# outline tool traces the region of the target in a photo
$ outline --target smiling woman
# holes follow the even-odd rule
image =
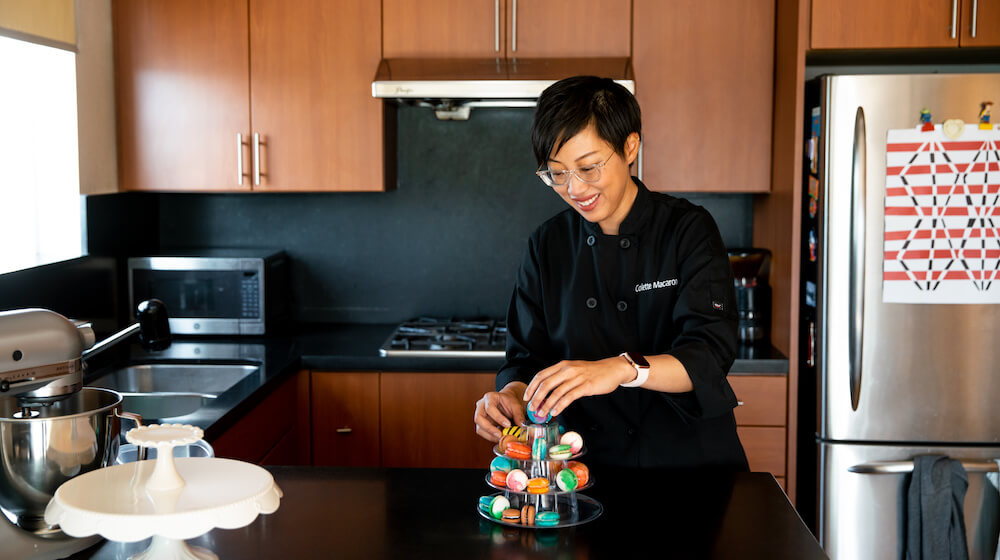
[[[0,233],[0,274],[75,257],[82,255],[77,132],[76,56],[73,52],[0,36],[0,80],[4,85],[0,90]]]

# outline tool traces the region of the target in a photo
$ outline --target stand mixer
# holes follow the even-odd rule
[[[98,343],[90,323],[72,321],[55,312],[42,309],[28,309],[0,312],[0,506],[0,537],[5,557],[39,559],[62,558],[95,544],[100,538],[74,539],[44,521],[45,508],[59,485],[76,476],[113,464],[118,453],[121,418],[130,418],[140,424],[142,418],[122,411],[122,396],[113,391],[82,386],[85,360],[139,332],[140,343],[149,350],[160,350],[170,345],[170,334],[166,310],[161,301],[153,299],[140,303],[137,310],[138,322]]]

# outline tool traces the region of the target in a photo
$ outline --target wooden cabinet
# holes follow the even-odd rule
[[[616,57],[629,56],[630,47],[630,0],[383,0],[383,54],[384,58],[453,57],[465,58]]]
[[[273,0],[172,1],[131,0],[114,3],[121,183],[124,190],[273,190],[383,190],[387,181],[383,164],[383,110],[381,102],[371,97],[370,80],[381,54],[379,3],[365,0],[339,1],[305,0],[289,3]]]
[[[815,49],[926,48],[931,47],[985,46],[1000,46],[1000,6],[995,2],[968,0],[811,0],[810,48]],[[975,37],[973,37],[973,19],[975,19]]]
[[[476,435],[473,421],[475,404],[486,392],[494,389],[495,373],[418,373],[382,372],[381,377],[381,446],[383,467],[422,467],[481,468],[488,465],[493,456],[493,444]]]
[[[638,100],[643,112],[643,180],[651,190],[664,191],[766,192],[770,189],[775,4],[773,0],[746,2],[735,0],[689,0],[665,2],[658,0],[635,0],[633,10],[633,60]]]
[[[785,482],[787,457],[786,448],[787,398],[787,375],[729,375],[728,380],[741,404],[735,411],[738,433],[745,450],[752,471],[770,472],[775,476],[782,488],[786,487]]]
[[[230,458],[265,465],[309,465],[309,426],[303,410],[308,411],[309,394],[308,373],[303,371],[288,379],[256,405],[240,420],[211,443],[217,457]]]
[[[211,3],[198,0],[159,1],[119,0],[113,4],[119,143],[119,172],[121,187],[125,190],[205,190],[237,187],[237,165],[240,155],[237,150],[237,133],[247,134],[250,128],[248,105],[249,52],[247,42],[247,0],[219,0]],[[244,189],[250,188],[244,177]]]
[[[359,466],[376,467],[381,465],[380,450],[379,373],[321,372],[312,371],[311,376],[311,409],[313,466]]]

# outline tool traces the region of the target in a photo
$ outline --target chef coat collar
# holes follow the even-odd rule
[[[631,208],[619,228],[619,236],[636,234],[643,227],[651,212],[651,194],[642,182],[636,177],[632,176],[632,180],[636,184],[638,192]],[[582,218],[584,228],[590,233],[595,234],[604,235],[599,224]]]

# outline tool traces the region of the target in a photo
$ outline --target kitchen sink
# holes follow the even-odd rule
[[[145,419],[162,419],[182,417],[196,412],[245,378],[260,371],[260,366],[247,364],[158,363],[133,365],[116,369],[90,381],[87,386],[107,388],[121,393],[124,398],[123,409],[140,415]]]
[[[115,370],[92,381],[89,386],[109,388],[124,394],[135,393],[195,393],[211,397],[220,395],[246,377],[259,371],[259,367],[255,365],[239,364],[143,364],[125,367]]]

